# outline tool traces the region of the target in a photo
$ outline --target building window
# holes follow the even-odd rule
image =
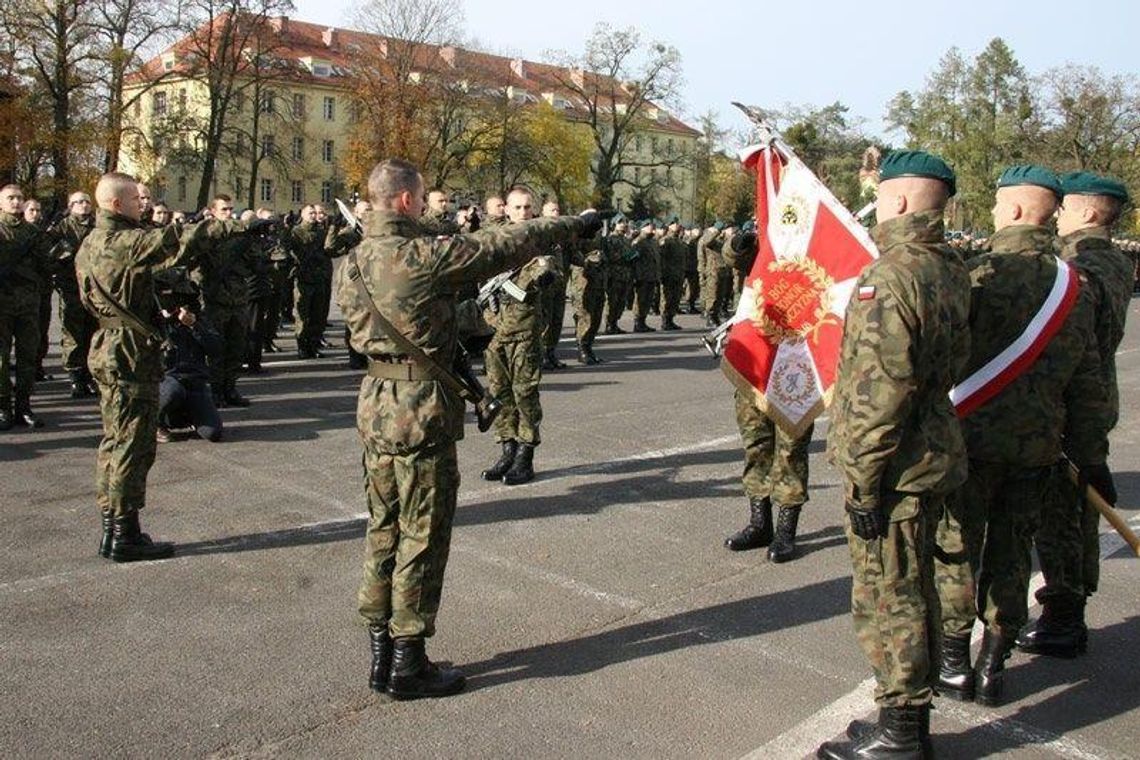
[[[641,136],[639,135],[635,137],[635,152],[641,153],[642,149],[642,143]]]
[[[272,90],[267,90],[260,93],[259,111],[264,114],[271,114],[275,113],[275,94]]]
[[[303,203],[304,198],[303,189],[303,181],[299,180],[294,180],[291,184],[291,202],[296,203]]]
[[[269,203],[273,201],[273,180],[268,178],[262,178],[260,185],[261,190],[260,195],[260,201]]]
[[[246,136],[244,132],[237,132],[235,150],[236,154],[240,156],[245,155],[246,151]]]
[[[242,179],[240,175],[234,177],[234,196],[240,198],[245,195],[245,191],[243,179]]]
[[[262,156],[272,156],[276,154],[275,145],[275,136],[271,134],[262,135],[261,142],[261,152]]]
[[[245,99],[245,93],[240,91],[233,94],[232,99],[232,105],[234,110],[239,112],[244,109]]]
[[[335,118],[335,98],[327,95],[323,100],[323,116],[326,121],[333,121]]]
[[[296,119],[300,119],[304,118],[305,112],[305,95],[301,93],[296,93],[293,95],[292,116]]]
[[[178,92],[178,98],[179,108],[181,112],[185,112],[187,107],[187,90],[184,88],[180,88]]]
[[[304,157],[304,139],[301,137],[294,137],[292,140],[292,159],[296,161],[301,161]]]
[[[180,202],[185,202],[187,198],[187,178],[184,176],[180,176],[177,180],[177,200]]]
[[[333,182],[328,180],[322,182],[320,194],[321,202],[327,204],[333,202]]]
[[[640,184],[641,178],[641,167],[634,167],[634,179],[635,183]]]
[[[668,155],[673,155],[675,151],[675,146],[673,138],[669,138],[667,141],[667,151]]]
[[[167,113],[167,94],[163,91],[158,91],[153,94],[153,116],[158,117],[164,117]]]
[[[658,138],[654,137],[651,140],[651,153],[656,156],[658,153],[659,146],[658,143]]]
[[[141,116],[141,98],[136,98],[133,105],[133,110],[135,118]]]
[[[324,140],[322,148],[322,161],[325,163],[332,163],[334,159],[333,157],[334,153],[334,140]]]

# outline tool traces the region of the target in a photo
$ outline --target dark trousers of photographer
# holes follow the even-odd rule
[[[220,441],[223,427],[221,418],[213,400],[209,383],[201,378],[177,378],[166,374],[161,383],[159,389],[159,422],[163,427],[176,429],[190,427],[194,428],[200,437],[211,442]]]

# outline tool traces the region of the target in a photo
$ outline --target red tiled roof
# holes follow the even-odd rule
[[[415,52],[415,68],[424,73],[451,77],[490,89],[510,86],[524,90],[536,98],[552,92],[569,101],[571,107],[565,111],[568,118],[585,118],[585,107],[563,83],[571,78],[572,71],[564,67],[520,59],[514,59],[460,48],[420,45]],[[392,52],[401,42],[370,33],[333,28],[292,19],[272,19],[270,23],[276,36],[271,53],[276,59],[298,63],[287,75],[288,80],[321,86],[344,87],[338,80],[351,72],[354,60],[364,51],[377,51],[383,45],[391,46]],[[187,35],[162,53],[147,62],[133,80],[156,78],[164,74],[163,56],[171,52],[184,56],[195,49],[194,35]],[[661,116],[653,128],[696,138],[701,133],[654,104],[646,106],[657,109]],[[325,62],[336,68],[330,77],[318,76],[299,63],[304,57]],[[615,80],[588,72],[582,76],[598,79],[604,89],[614,87],[619,104],[630,99]],[[190,70],[183,60],[177,58],[172,74],[188,74]],[[220,17],[215,23],[224,23]]]

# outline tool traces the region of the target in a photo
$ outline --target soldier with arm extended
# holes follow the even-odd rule
[[[1061,177],[1063,197],[1057,220],[1062,258],[1076,266],[1086,279],[1085,288],[1091,300],[1101,373],[1108,404],[1109,423],[1105,436],[1118,422],[1119,406],[1115,354],[1123,335],[1135,280],[1135,260],[1111,242],[1111,230],[1130,198],[1124,185],[1113,179],[1086,172],[1074,172]],[[1036,594],[1043,607],[1042,616],[1018,636],[1017,646],[1025,652],[1071,658],[1086,651],[1088,636],[1084,612],[1087,598],[1096,591],[1099,578],[1099,513],[1067,477],[1060,477],[1051,493],[1035,540],[1045,584]],[[1115,486],[1105,463],[1096,460],[1102,448],[1107,452],[1107,440],[1085,443],[1065,438],[1065,454],[1082,469],[1082,480],[1091,483],[1111,504],[1116,502]]]
[[[580,252],[568,250],[566,246],[557,245],[550,252],[550,258],[554,266],[554,277],[543,289],[542,298],[545,323],[542,330],[543,354],[542,369],[547,370],[565,369],[566,364],[558,359],[556,350],[563,326],[568,289],[570,284],[570,269],[573,261],[580,258]],[[560,206],[556,201],[547,201],[542,205],[541,216],[556,218],[561,215]]]
[[[163,375],[161,334],[157,331],[158,316],[152,275],[156,269],[183,264],[200,251],[203,224],[187,232],[183,241],[177,225],[147,230],[140,221],[139,188],[133,176],[111,172],[100,179],[95,192],[98,209],[95,226],[76,254],[75,264],[81,302],[100,321],[88,356],[90,370],[99,387],[104,434],[96,458],[96,503],[102,515],[103,531],[99,554],[117,562],[167,558],[173,554],[172,544],[154,542],[140,530],[139,513],[146,505],[146,475],[154,462],[160,381]]]
[[[394,158],[375,166],[368,181],[373,211],[367,222],[364,239],[341,272],[337,295],[356,349],[370,358],[370,367],[360,386],[357,421],[364,449],[365,488],[369,511],[363,581],[358,595],[359,611],[368,625],[372,655],[370,687],[401,699],[450,695],[464,688],[464,676],[456,669],[436,667],[425,655],[425,641],[435,630],[459,482],[455,442],[463,436],[464,401],[402,352],[373,315],[377,311],[396,329],[444,367],[450,367],[457,348],[456,295],[464,287],[526,263],[533,253],[557,242],[572,242],[575,233],[592,234],[598,223],[575,218],[532,220],[452,237],[431,235],[418,223],[423,203],[423,180],[416,167]]]
[[[603,234],[580,244],[578,253],[572,261],[570,276],[572,283],[572,295],[575,312],[575,328],[579,362],[588,365],[603,363],[593,352],[593,344],[601,323],[602,311],[606,300],[607,250],[611,243],[613,234]]]
[[[937,678],[939,605],[934,586],[934,534],[946,494],[966,480],[966,457],[960,426],[948,396],[968,353],[969,278],[963,263],[944,243],[943,209],[955,188],[954,174],[940,158],[916,150],[892,153],[883,164],[876,226],[871,233],[882,255],[861,274],[847,311],[830,415],[829,450],[845,481],[846,529],[853,569],[852,614],[857,638],[875,674],[879,723],[851,742],[822,744],[816,755],[821,758],[929,757],[929,708]]]

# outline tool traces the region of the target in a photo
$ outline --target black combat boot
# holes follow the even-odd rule
[[[766,497],[753,497],[749,499],[750,513],[749,523],[743,528],[725,539],[724,544],[728,549],[735,551],[743,551],[768,546],[771,542],[773,537],[772,516],[772,507],[770,499]]]
[[[706,317],[705,324],[706,328],[710,329],[714,329],[719,326],[719,322],[716,320],[716,316],[710,312]]]
[[[848,730],[853,737],[852,742],[826,742],[817,749],[816,757],[826,760],[919,760],[932,757],[933,753],[929,738],[929,720],[930,704],[917,706],[885,707],[880,709],[878,724],[865,731],[862,723],[853,724]]]
[[[533,444],[519,442],[517,453],[511,466],[503,476],[502,480],[507,485],[516,485],[525,483],[533,480],[535,476],[533,468],[533,456],[535,448]]]
[[[1014,643],[1012,638],[991,630],[987,627],[984,634],[982,644],[975,667],[975,700],[979,705],[994,706],[1001,704],[1003,689],[1004,663],[1010,656]]]
[[[43,427],[43,423],[33,411],[30,406],[30,400],[26,399],[17,399],[14,407],[12,420],[15,425],[25,427],[29,427],[34,429]]]
[[[72,370],[68,372],[69,380],[70,397],[73,399],[82,399],[90,397],[92,394],[87,380],[82,370]]]
[[[456,694],[465,687],[465,676],[456,668],[441,668],[430,661],[425,654],[425,643],[423,638],[397,638],[393,643],[391,666],[386,688],[388,694],[397,699],[402,700],[426,697],[441,697]]]
[[[591,365],[595,365],[600,364],[605,362],[593,352],[592,346],[587,346],[585,350],[587,358],[587,363]]]
[[[587,365],[591,363],[584,348],[579,344],[577,359],[580,364]]]
[[[640,319],[635,319],[633,330],[634,333],[656,332],[656,329],[648,326],[644,320]]]
[[[500,480],[506,473],[514,461],[518,448],[518,442],[514,440],[502,441],[502,452],[499,458],[489,468],[482,471],[481,475],[484,480],[491,481]]]
[[[543,368],[551,370],[563,369],[567,366],[565,363],[558,359],[555,348],[550,348],[545,352],[543,364]]]
[[[672,318],[664,319],[662,326],[662,330],[669,331],[673,331],[682,330],[683,328],[675,323],[675,322]]]
[[[973,701],[975,693],[975,675],[970,662],[970,633],[959,636],[942,636],[941,661],[939,676],[938,693],[942,696],[959,701],[968,702]]]
[[[795,538],[801,506],[781,506],[777,518],[774,536],[768,551],[768,560],[775,563],[782,563],[793,559],[795,552]]]
[[[99,555],[105,558],[110,557],[111,548],[113,533],[113,517],[111,512],[101,512],[102,537],[99,549]]]
[[[147,534],[141,533],[137,511],[132,511],[121,516],[113,518],[111,546],[109,552],[109,558],[116,562],[148,561],[170,558],[174,553],[174,544],[153,542]]]
[[[251,401],[243,396],[237,391],[235,382],[231,381],[226,387],[223,394],[223,398],[226,405],[230,407],[237,407],[242,408],[251,406]]]
[[[618,323],[614,322],[613,324],[607,326],[605,334],[626,334],[626,331],[620,327]]]
[[[1084,618],[1085,599],[1074,600],[1050,599],[1044,603],[1042,613],[1038,620],[1023,628],[1016,640],[1017,649],[1027,653],[1064,658],[1074,658],[1087,651],[1088,633]]]
[[[371,663],[369,685],[373,691],[385,693],[392,664],[393,643],[386,624],[380,625],[369,625],[368,630],[370,639]]]

